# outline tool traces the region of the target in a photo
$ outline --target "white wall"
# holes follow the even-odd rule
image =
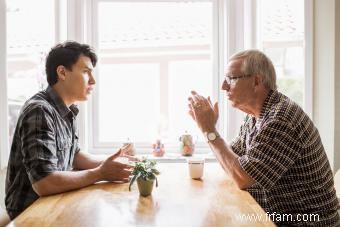
[[[335,5],[334,9],[335,13],[335,61],[334,87],[334,94],[335,92],[334,99],[335,97],[334,103],[335,107],[334,108],[335,113],[334,138],[334,157],[335,170],[339,169],[340,167],[340,2],[339,0],[335,0]]]
[[[314,120],[319,130],[325,148],[332,167],[335,171],[340,168],[340,156],[339,152],[340,146],[340,124],[340,90],[340,64],[340,10],[340,0],[314,0],[314,86],[313,91],[314,95],[313,112]]]
[[[9,148],[8,135],[8,115],[7,96],[0,96],[0,169],[7,165],[8,153]],[[5,55],[0,55],[0,90],[5,92],[6,95],[7,91],[7,86],[5,77],[7,76],[6,71],[6,59]],[[6,11],[4,6],[5,4],[5,0],[0,0],[0,32],[6,31]],[[0,35],[0,53],[5,53],[6,47],[6,38]]]

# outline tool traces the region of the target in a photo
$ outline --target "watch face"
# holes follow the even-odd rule
[[[208,140],[215,140],[216,138],[216,134],[213,132],[209,133],[208,134]]]

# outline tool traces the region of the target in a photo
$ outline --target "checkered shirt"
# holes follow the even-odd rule
[[[238,135],[231,145],[234,152],[239,155],[238,161],[245,172],[256,182],[247,190],[264,209],[274,222],[281,226],[339,226],[338,203],[334,186],[333,175],[318,131],[311,120],[298,105],[282,94],[277,91],[271,91],[264,102],[259,119],[247,115]],[[318,215],[317,218],[305,218],[300,222],[302,215]]]
[[[71,170],[75,153],[79,151],[78,140],[75,118],[79,111],[77,107],[73,105],[68,108],[54,90],[50,86],[46,90],[38,93],[28,100],[23,106],[20,113],[13,138],[7,170],[6,184],[5,189],[6,194],[5,201],[7,211],[11,219],[15,218],[19,214],[36,200],[38,197],[31,185],[49,174],[55,171],[62,171]]]

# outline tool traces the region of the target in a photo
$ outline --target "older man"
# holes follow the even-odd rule
[[[318,132],[312,121],[300,107],[286,96],[277,91],[275,70],[270,59],[261,52],[256,50],[248,50],[235,54],[230,58],[222,88],[226,92],[226,96],[234,108],[239,109],[247,114],[238,136],[229,144],[221,138],[215,127],[218,117],[218,103],[212,104],[209,97],[205,98],[193,91],[189,101],[189,112],[206,138],[217,159],[224,169],[241,189],[246,189],[266,211],[268,216],[278,225],[301,226],[339,226],[338,203],[335,192],[332,171]]]

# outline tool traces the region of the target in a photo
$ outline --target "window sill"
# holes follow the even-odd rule
[[[166,154],[162,157],[156,157],[150,154],[145,155],[141,154],[136,155],[136,157],[140,158],[144,157],[150,160],[154,160],[161,163],[186,163],[188,159],[195,158],[204,159],[206,163],[207,162],[215,162],[217,161],[213,153],[210,152],[208,153],[195,154],[191,156],[183,156],[177,153],[170,153]]]

